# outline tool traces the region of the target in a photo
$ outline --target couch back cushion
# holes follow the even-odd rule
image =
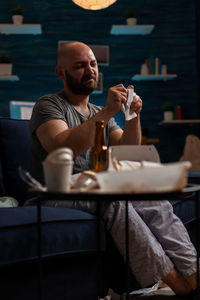
[[[18,168],[21,165],[25,170],[29,170],[29,135],[28,120],[18,120],[7,118],[0,118],[0,154],[2,177],[2,182],[4,193],[4,195],[14,197],[19,203],[19,205],[23,205],[23,204],[26,199],[27,190],[27,186],[21,179],[19,175]]]

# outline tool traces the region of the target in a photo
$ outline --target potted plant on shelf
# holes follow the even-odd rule
[[[126,21],[129,26],[135,26],[137,22],[136,13],[134,10],[130,10],[125,13]]]
[[[13,24],[16,25],[21,25],[23,23],[22,8],[21,4],[18,4],[18,6],[12,9],[12,16]]]
[[[7,55],[1,54],[0,55],[0,76],[10,76],[12,73],[12,64],[10,59]]]
[[[164,110],[164,119],[165,121],[169,121],[173,120],[174,114],[174,104],[170,102],[166,102],[168,103],[165,103],[163,108]]]

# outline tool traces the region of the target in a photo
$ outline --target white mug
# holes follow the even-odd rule
[[[45,161],[41,164],[43,164],[44,177],[46,188],[47,186],[47,191],[54,192],[58,192],[62,193],[69,192],[70,188],[70,183],[72,172],[73,165],[73,161],[70,161],[62,163],[50,163]]]
[[[45,160],[42,164],[43,166],[45,184],[46,186],[48,191],[55,192],[59,192],[64,193],[69,191],[70,189],[70,182],[72,173],[73,163],[73,153],[71,149],[66,147],[62,147],[62,148],[57,149],[48,154],[48,155]]]

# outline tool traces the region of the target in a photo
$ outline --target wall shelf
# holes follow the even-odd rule
[[[117,35],[146,35],[151,33],[155,26],[156,25],[137,25],[133,26],[125,25],[112,25],[111,29],[110,34]]]
[[[143,81],[158,80],[164,80],[164,81],[173,79],[177,78],[177,75],[175,74],[158,75],[143,75],[138,74],[134,75],[131,79],[135,81]]]
[[[200,124],[200,120],[198,119],[193,119],[185,120],[187,119],[183,120],[185,119],[181,120],[176,120],[166,121],[164,120],[159,123],[159,125],[165,126],[172,125],[189,125],[196,124]]]
[[[97,94],[95,95],[99,94],[103,94],[103,91],[100,91],[96,90],[91,93],[93,94]]]
[[[31,34],[35,35],[43,33],[42,32],[41,25],[39,24],[24,24],[20,25],[8,24],[0,24],[0,34]]]
[[[16,75],[11,75],[7,76],[0,76],[0,81],[18,81],[21,79]]]

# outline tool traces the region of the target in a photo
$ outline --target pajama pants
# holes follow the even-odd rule
[[[129,260],[131,270],[135,277],[142,287],[145,287],[153,284],[168,274],[173,267],[181,274],[186,277],[196,272],[196,251],[190,240],[188,233],[181,220],[174,214],[172,205],[167,201],[128,201],[128,207],[129,229]],[[100,204],[100,215],[112,237],[116,246],[125,260],[126,248],[125,234],[126,224],[125,219],[126,205],[125,201],[102,201]],[[77,209],[96,214],[97,205],[95,201],[44,201],[44,205],[51,206],[68,207]],[[30,200],[30,203],[26,205],[32,205]]]

